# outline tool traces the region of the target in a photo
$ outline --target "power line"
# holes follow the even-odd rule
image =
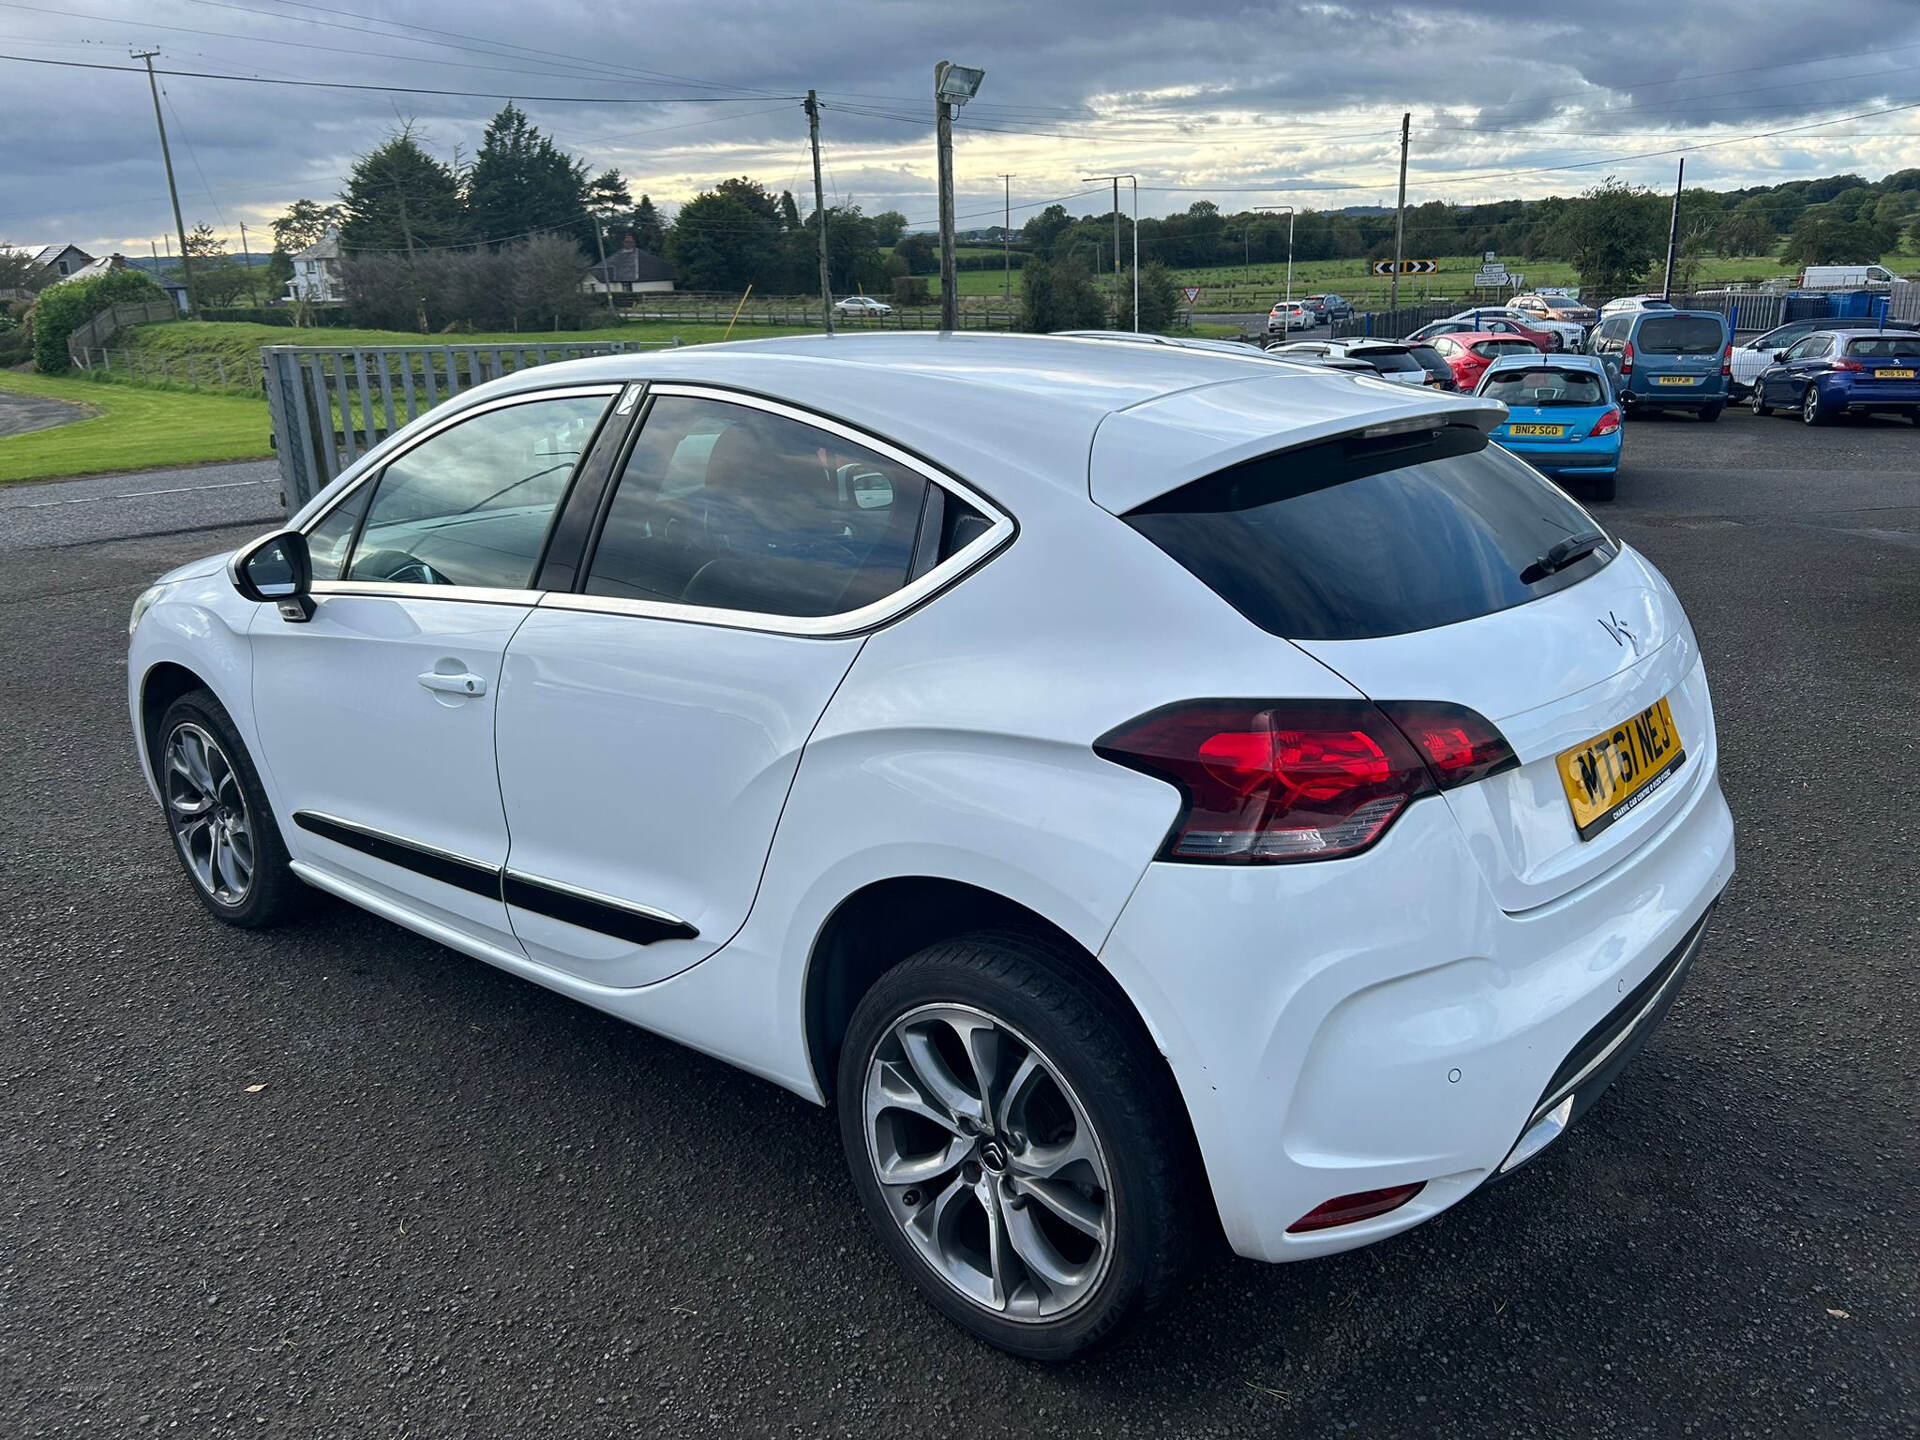
[[[746,97],[693,96],[623,97],[550,95],[475,91],[313,80],[270,79],[261,77],[186,70],[156,70],[156,74],[177,78],[191,78],[298,88],[318,88],[383,93],[542,103],[632,105],[696,103],[738,103]],[[143,74],[139,67],[1,54],[0,60],[49,66]],[[801,96],[781,97],[797,101]]]

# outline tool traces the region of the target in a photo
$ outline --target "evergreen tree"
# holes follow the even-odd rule
[[[683,287],[698,291],[741,291],[751,284],[778,292],[788,277],[776,199],[753,182],[744,179],[727,181],[683,204],[666,239],[666,258],[673,264]]]
[[[609,255],[619,249],[625,229],[621,222],[623,214],[632,209],[632,197],[626,182],[617,169],[608,169],[590,182],[586,188],[587,204],[600,231],[600,240]]]
[[[405,252],[465,243],[470,237],[456,171],[426,152],[415,138],[409,123],[355,162],[340,201],[344,219],[340,227],[343,245],[350,250]]]
[[[498,245],[539,233],[571,234],[583,248],[594,249],[594,222],[591,216],[585,163],[574,160],[530,122],[525,113],[510,101],[490,121],[468,178],[467,207],[476,240]]]
[[[1107,304],[1094,285],[1093,276],[1084,261],[1069,255],[1049,262],[1030,258],[1022,270],[1022,301],[1020,329],[1035,333],[1047,333],[1064,330],[1105,328],[1108,323]]]
[[[631,213],[626,227],[633,233],[637,247],[656,255],[664,254],[667,237],[667,228],[649,196],[643,194]]]

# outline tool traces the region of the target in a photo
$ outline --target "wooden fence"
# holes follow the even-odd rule
[[[368,449],[427,410],[476,385],[533,366],[598,355],[671,348],[673,342],[583,341],[524,345],[268,346],[260,350],[274,443],[289,513],[300,507]]]
[[[150,385],[182,385],[203,389],[260,392],[264,373],[261,361],[252,354],[232,358],[197,352],[168,355],[147,350],[124,348],[84,348],[72,358],[81,368],[110,377],[119,377]]]
[[[84,369],[88,365],[85,356],[90,347],[105,347],[121,329],[134,325],[177,320],[181,317],[172,299],[163,298],[151,301],[123,303],[111,306],[75,328],[68,337],[69,360]]]

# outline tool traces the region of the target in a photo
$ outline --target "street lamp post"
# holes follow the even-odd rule
[[[1285,211],[1289,217],[1288,242],[1288,256],[1287,261],[1285,299],[1289,307],[1291,296],[1291,280],[1293,265],[1294,231],[1295,215],[1293,205],[1277,205],[1275,206],[1256,206],[1252,208],[1257,211],[1270,212]]]
[[[955,255],[952,138],[952,111],[974,97],[984,77],[983,69],[960,66],[944,60],[934,66],[938,174],[941,283],[941,331],[953,331],[957,321],[957,280]]]
[[[1106,176],[1082,177],[1082,183],[1092,183],[1098,181],[1109,181],[1114,184],[1117,198],[1117,182],[1121,179],[1129,180],[1132,194],[1132,228],[1133,332],[1138,333],[1140,328],[1138,308],[1139,302],[1138,227],[1138,194],[1137,177],[1130,174],[1119,174]],[[1118,260],[1116,243],[1116,268]]]

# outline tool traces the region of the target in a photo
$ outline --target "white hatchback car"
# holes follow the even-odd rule
[[[846,296],[833,305],[834,313],[847,317],[882,317],[891,315],[894,309],[891,305],[863,295]]]
[[[854,1183],[884,1245],[945,1314],[1010,1351],[1058,1359],[1099,1340],[1166,1295],[1209,1234],[1269,1262],[1319,1256],[1402,1232],[1534,1155],[1589,1105],[1666,1012],[1734,862],[1700,646],[1662,575],[1487,435],[1502,406],[1263,358],[1089,339],[892,334],[785,339],[588,360],[523,371],[456,398],[383,442],[273,536],[167,574],[133,609],[128,698],[141,759],[187,875],[214,916],[247,927],[283,919],[307,885],[836,1107]]]

